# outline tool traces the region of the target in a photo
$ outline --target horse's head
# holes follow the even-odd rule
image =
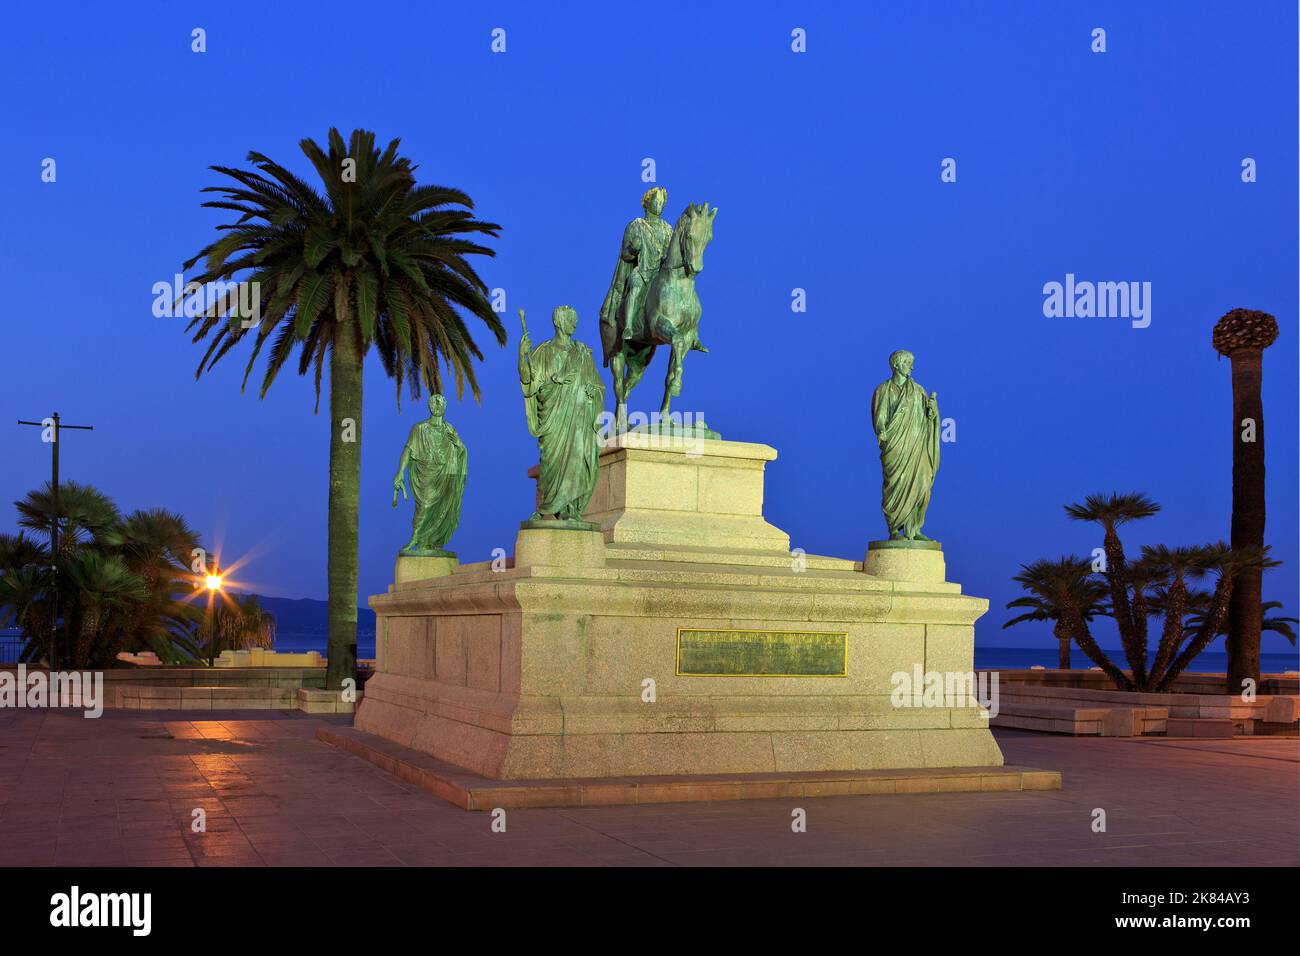
[[[703,251],[712,238],[712,224],[718,208],[709,209],[707,202],[700,204],[689,204],[680,216],[674,229],[673,241],[679,243],[680,258],[689,276],[701,272],[703,268]]]

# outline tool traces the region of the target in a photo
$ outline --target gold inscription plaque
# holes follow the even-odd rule
[[[804,632],[800,631],[679,628],[677,640],[677,675],[683,676],[820,677],[845,677],[847,673],[847,634],[843,632]]]

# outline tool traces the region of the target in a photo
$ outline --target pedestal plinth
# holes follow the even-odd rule
[[[883,579],[897,582],[928,583],[941,583],[945,581],[946,567],[941,545],[936,541],[884,540],[869,542],[863,565],[864,572]]]
[[[394,582],[399,583],[436,578],[452,574],[458,565],[457,556],[451,552],[443,552],[438,554],[418,555],[399,553],[394,567]]]
[[[458,565],[442,575],[400,580],[369,602],[377,614],[377,666],[357,715],[355,727],[488,778],[510,780],[1002,766],[1002,758],[980,705],[896,705],[892,697],[898,675],[933,671],[966,673],[973,669],[973,626],[989,603],[944,580],[942,551],[871,546],[865,561],[791,553],[788,535],[763,517],[763,473],[777,452],[767,445],[633,433],[620,436],[601,451],[599,483],[584,515],[599,531],[526,526],[519,531],[513,560]]]
[[[618,544],[643,544],[779,551],[789,555],[789,536],[763,518],[763,480],[765,465],[777,457],[776,450],[766,445],[631,431],[614,437],[601,449],[599,480],[584,516],[600,525],[608,542]]]

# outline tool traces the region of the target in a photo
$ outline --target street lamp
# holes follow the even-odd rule
[[[213,571],[205,576],[204,582],[208,592],[206,615],[207,634],[209,646],[209,667],[215,666],[216,644],[217,639],[216,626],[215,603],[222,588],[222,578],[218,565],[214,563]]]

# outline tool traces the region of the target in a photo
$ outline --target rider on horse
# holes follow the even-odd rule
[[[619,257],[610,287],[600,311],[600,328],[605,366],[609,364],[611,357],[620,352],[624,340],[637,333],[645,295],[664,257],[673,229],[661,216],[666,202],[666,189],[656,186],[647,190],[641,199],[645,215],[632,220],[625,229]]]

